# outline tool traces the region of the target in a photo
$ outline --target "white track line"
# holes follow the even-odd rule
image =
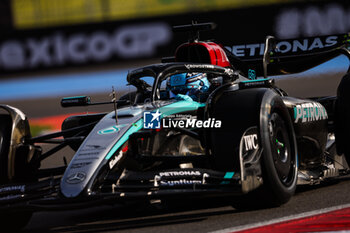
[[[347,205],[342,205],[331,207],[315,210],[303,213],[297,214],[292,215],[280,218],[270,220],[262,222],[251,224],[244,225],[235,227],[227,228],[211,232],[209,233],[222,233],[235,232],[250,229],[264,226],[288,221],[308,217],[338,210],[348,208],[350,207],[350,204],[345,204]]]

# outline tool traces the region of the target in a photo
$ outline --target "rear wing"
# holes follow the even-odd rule
[[[294,39],[282,40],[277,40],[271,36],[267,36],[265,43],[245,45],[234,46],[230,48],[226,47],[226,52],[231,63],[235,68],[243,72],[247,77],[254,78],[250,76],[252,72],[257,76],[267,76],[297,73],[310,69],[342,54],[346,56],[350,59],[349,47],[350,43],[350,33],[344,34]]]

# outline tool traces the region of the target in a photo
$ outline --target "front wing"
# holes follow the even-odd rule
[[[72,198],[65,198],[60,195],[59,188],[60,178],[46,179],[35,183],[6,185],[0,187],[0,210],[12,209],[10,211],[28,209],[36,211],[43,210],[62,210],[89,207],[94,205],[118,203],[123,203],[129,201],[165,199],[179,199],[189,197],[200,197],[223,196],[238,195],[242,194],[241,181],[240,174],[232,172],[221,172],[205,169],[180,169],[178,170],[170,170],[158,172],[137,172],[129,171],[123,175],[118,184],[114,184],[102,186],[100,192],[93,192],[89,195]]]

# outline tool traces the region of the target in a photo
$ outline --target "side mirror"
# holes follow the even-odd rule
[[[271,52],[273,52],[276,48],[276,42],[274,37],[272,36],[267,36],[265,42],[265,47],[263,57],[263,63],[264,77],[266,80],[267,76],[267,66],[270,62],[270,56]]]
[[[91,101],[91,100],[90,96],[76,96],[74,97],[68,97],[62,98],[61,102],[61,106],[64,107],[70,107],[81,106],[85,106],[90,105]]]

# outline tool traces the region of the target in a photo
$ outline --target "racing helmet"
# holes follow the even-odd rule
[[[208,91],[210,84],[205,73],[181,73],[179,74],[173,75],[168,78],[167,83],[167,90],[169,93],[170,98],[176,97],[176,95],[180,94],[189,96],[193,99],[197,99],[200,95]]]

